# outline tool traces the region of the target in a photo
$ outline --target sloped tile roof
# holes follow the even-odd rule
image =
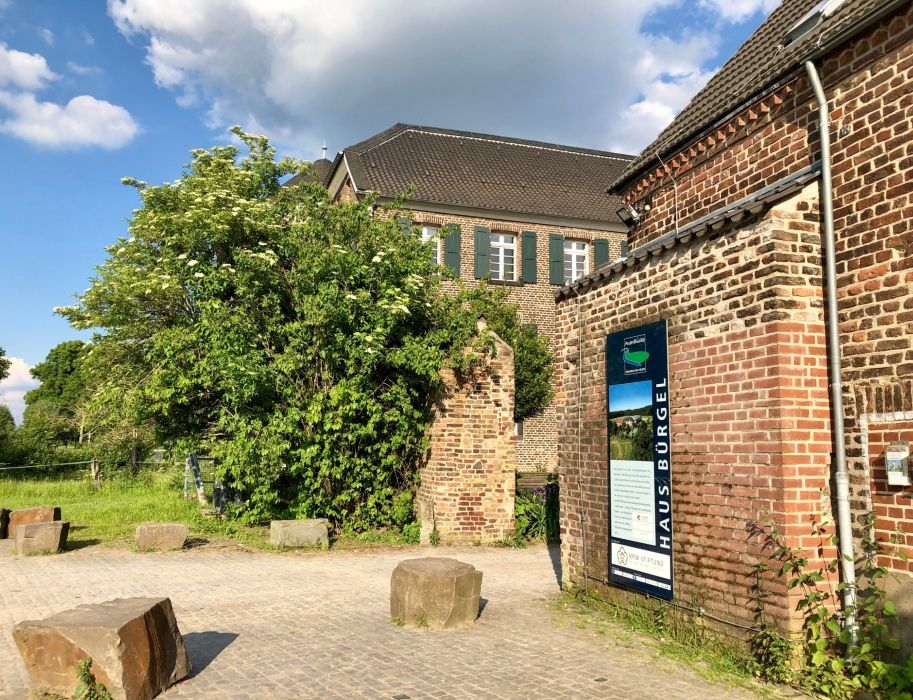
[[[413,185],[411,200],[492,210],[614,223],[621,223],[614,212],[621,206],[620,198],[606,193],[606,186],[621,174],[633,156],[535,141],[405,124],[396,125],[343,151],[357,189],[375,191],[386,197],[397,197]]]
[[[787,34],[802,18],[819,4],[819,0],[784,0],[755,32],[693,98],[665,130],[630,163],[622,175],[612,183],[611,189],[616,190],[648,168],[658,166],[657,153],[664,158],[684,146],[704,131],[754,97],[801,68],[800,63],[818,48],[828,45],[854,30],[861,30],[884,12],[902,4],[892,0],[845,0],[831,15],[802,37],[784,46]]]

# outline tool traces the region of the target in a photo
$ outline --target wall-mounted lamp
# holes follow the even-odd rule
[[[630,227],[637,223],[645,214],[651,210],[652,206],[652,197],[648,197],[638,206],[634,204],[629,204],[617,210],[616,214],[626,226]]]
[[[616,214],[626,226],[630,227],[636,224],[640,219],[642,215],[634,205],[627,205],[617,210]]]

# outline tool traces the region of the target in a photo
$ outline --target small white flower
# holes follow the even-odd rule
[[[195,279],[196,278],[203,278],[205,274],[198,272],[194,274]]]
[[[193,267],[200,263],[196,260],[190,260],[186,263],[189,267]]]
[[[380,262],[382,258],[380,254],[373,256],[372,261],[374,263],[378,263]]]
[[[186,259],[188,254],[187,253],[183,253],[178,256],[177,257],[178,260],[182,260]]]

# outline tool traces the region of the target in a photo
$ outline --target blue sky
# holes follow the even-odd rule
[[[609,408],[611,412],[642,408],[646,406],[652,406],[652,381],[644,381],[613,385],[609,386]]]
[[[331,3],[302,0],[120,0],[100,1],[0,0],[0,194],[0,344],[15,361],[13,376],[0,385],[0,400],[20,412],[22,393],[31,385],[27,370],[59,342],[80,336],[51,311],[85,288],[107,245],[126,232],[126,220],[138,202],[134,190],[119,184],[124,175],[155,183],[177,178],[190,150],[228,141],[227,128],[236,123],[271,137],[282,152],[315,159],[325,139],[331,153],[401,121],[633,152],[645,146],[776,5],[776,0],[645,0],[641,2],[582,0],[572,7],[544,0],[442,0],[436,3],[377,0],[335,0]]]

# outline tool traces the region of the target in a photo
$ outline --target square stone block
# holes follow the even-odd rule
[[[292,520],[270,521],[270,543],[278,547],[311,547],[315,546],[328,547],[328,521],[324,519],[307,519],[303,520]]]
[[[102,683],[115,700],[146,700],[154,697],[189,674],[190,666],[169,598],[141,598],[115,599],[97,604],[84,605],[57,614],[43,620],[21,622],[13,628],[13,635],[35,690],[72,697],[77,684],[76,669],[79,663],[87,658],[92,658],[92,670],[98,682]]]
[[[429,557],[402,561],[395,569],[391,578],[390,613],[393,618],[409,625],[441,629],[468,626],[478,617],[482,577],[482,573],[469,564],[450,558]]]
[[[160,551],[179,550],[184,546],[188,533],[187,525],[180,523],[143,523],[137,527],[135,537],[137,549],[148,551]]]
[[[54,553],[62,551],[66,545],[70,522],[57,520],[52,522],[40,522],[17,525],[15,537],[16,551],[19,555]]]
[[[9,518],[8,537],[12,538],[15,537],[15,530],[18,525],[23,524],[58,521],[61,520],[61,511],[60,507],[54,507],[46,506],[12,511]]]

